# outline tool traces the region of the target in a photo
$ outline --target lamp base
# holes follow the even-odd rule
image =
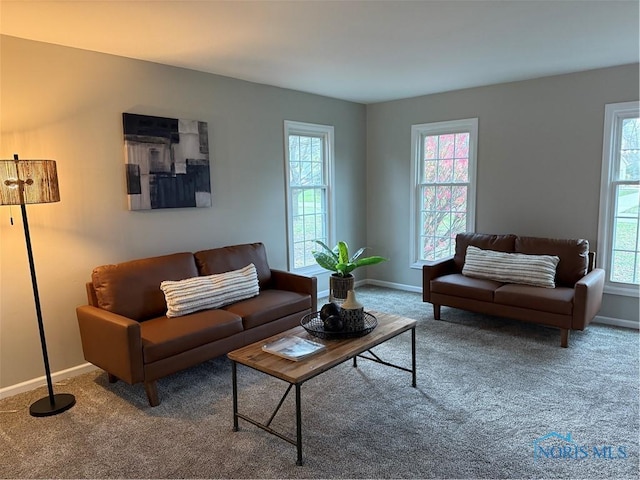
[[[43,398],[33,403],[30,407],[30,414],[35,417],[42,417],[56,415],[65,411],[74,406],[76,402],[75,397],[71,394],[62,393],[53,395],[53,403],[50,397]]]

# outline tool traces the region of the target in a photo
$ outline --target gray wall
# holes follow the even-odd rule
[[[593,251],[597,249],[599,195],[605,103],[638,100],[638,64],[463,90],[371,105],[367,105],[367,239],[394,260],[371,269],[368,277],[382,281],[417,287],[421,286],[421,271],[410,267],[408,230],[410,225],[411,157],[410,135],[412,124],[478,117],[478,167],[476,231],[490,233],[514,233],[522,235],[589,239]],[[638,298],[606,295],[601,316],[638,322]]]
[[[15,151],[23,158],[49,158],[57,160],[61,194],[60,203],[28,206],[33,246],[52,371],[58,371],[84,364],[74,307],[86,303],[84,285],[95,265],[179,251],[191,251],[236,243],[264,241],[272,268],[287,268],[284,177],[283,120],[294,120],[335,126],[336,198],[340,205],[365,205],[365,105],[358,104],[156,64],[13,38],[0,36],[1,74],[1,131],[0,158],[9,159]],[[127,207],[124,167],[122,112],[194,119],[208,122],[211,152],[213,208],[131,212]],[[15,226],[9,226],[9,207],[0,208],[0,387],[6,387],[44,375],[23,232],[19,208],[12,208]],[[339,208],[336,221],[338,235],[354,244],[365,244],[366,218],[353,208]],[[327,278],[319,277],[319,289],[326,289]]]

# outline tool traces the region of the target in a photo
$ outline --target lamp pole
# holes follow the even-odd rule
[[[29,178],[25,182],[19,178],[19,159],[16,153],[14,159],[16,163],[16,167],[17,177],[16,181],[19,192],[20,203],[31,276],[32,285],[40,338],[45,369],[48,391],[48,397],[45,397],[33,403],[30,407],[30,414],[37,417],[50,416],[63,412],[71,408],[75,403],[75,397],[70,394],[54,394],[45,336],[43,321],[35,269],[25,201],[24,194],[24,184],[33,185],[33,180]]]

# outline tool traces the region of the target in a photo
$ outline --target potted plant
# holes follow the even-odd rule
[[[333,249],[328,247],[323,241],[316,240],[314,241],[323,248],[320,250],[314,250],[311,252],[317,262],[321,267],[333,272],[330,278],[330,291],[329,300],[340,302],[347,298],[347,292],[353,289],[355,280],[351,272],[358,267],[373,265],[389,260],[380,256],[361,257],[362,253],[366,250],[366,247],[360,248],[350,257],[347,243],[343,241],[339,241]]]

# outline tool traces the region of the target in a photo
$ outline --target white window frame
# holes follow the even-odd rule
[[[477,152],[478,118],[469,118],[457,120],[412,125],[411,132],[411,171],[410,230],[410,267],[420,269],[426,264],[431,264],[435,262],[420,259],[420,226],[420,206],[421,172],[423,157],[424,136],[463,133],[469,133],[469,143],[468,188],[466,230],[470,232],[475,232],[476,215]]]
[[[614,214],[616,206],[615,195],[615,187],[618,183],[617,178],[619,155],[619,127],[623,119],[637,117],[640,111],[640,102],[633,101],[605,105],[602,164],[598,232],[598,240],[596,261],[598,266],[606,270],[605,285],[604,289],[605,293],[635,297],[639,297],[639,285],[610,281],[613,242]]]
[[[324,157],[324,177],[326,181],[322,187],[326,193],[327,211],[325,227],[328,233],[328,244],[331,248],[335,241],[334,235],[335,229],[333,209],[334,202],[333,193],[334,178],[333,173],[334,151],[334,126],[284,120],[285,173],[287,226],[287,254],[289,271],[305,275],[317,275],[326,271],[316,264],[298,268],[294,268],[294,241],[293,222],[292,191],[290,183],[290,163],[289,140],[290,135],[312,136],[321,138],[323,142]]]

